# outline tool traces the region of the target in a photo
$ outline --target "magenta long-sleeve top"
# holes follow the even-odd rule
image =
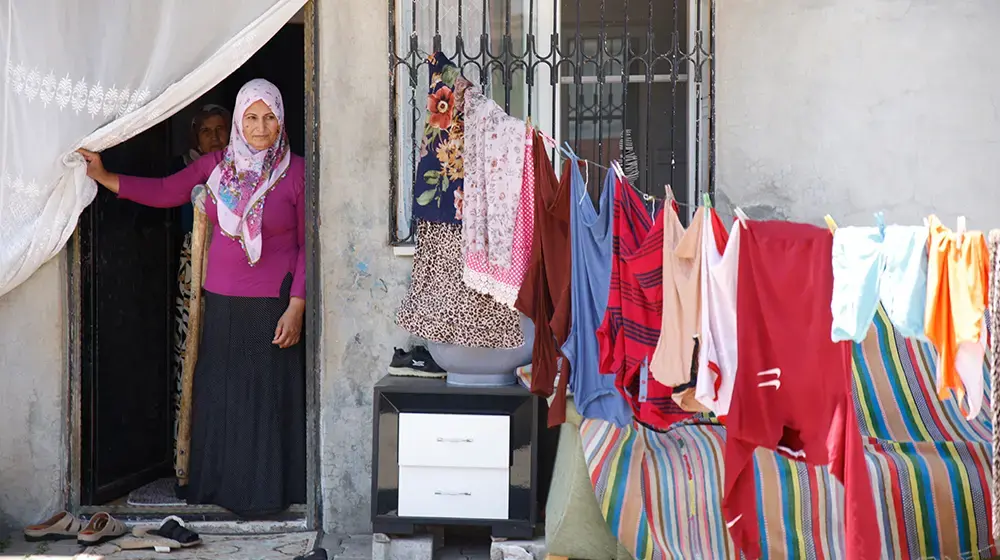
[[[227,296],[264,297],[279,297],[282,284],[287,274],[291,273],[293,277],[290,296],[305,297],[305,214],[304,194],[305,176],[303,159],[293,154],[286,175],[267,195],[262,219],[262,247],[260,259],[252,267],[239,241],[225,236],[218,224],[217,207],[211,196],[206,197],[205,212],[215,226],[208,254],[205,289],[210,292]],[[196,185],[205,184],[214,169],[222,159],[223,152],[213,152],[205,155],[180,172],[160,179],[120,175],[118,197],[148,206],[162,208],[178,207],[190,202],[191,193]]]

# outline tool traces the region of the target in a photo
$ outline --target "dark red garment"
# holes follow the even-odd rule
[[[570,208],[570,160],[566,160],[560,180],[556,176],[542,139],[536,131],[533,138],[533,150],[535,165],[535,220],[531,259],[514,307],[534,322],[535,330],[532,361],[531,393],[548,398],[555,388],[555,397],[549,409],[548,424],[551,427],[564,423],[566,414],[566,390],[570,373],[569,366],[560,349],[567,339],[570,327],[571,311],[570,285],[571,281]],[[558,387],[553,388],[558,374]]]
[[[774,450],[787,457],[815,465],[829,465],[830,471],[845,487],[846,559],[863,560],[880,558],[881,545],[878,521],[852,398],[850,348],[848,342],[831,342],[832,315],[830,305],[833,290],[832,237],[829,231],[810,225],[779,221],[749,221],[747,229],[741,232],[737,297],[738,372],[726,425],[724,516],[735,544],[749,560],[761,558],[760,535],[757,519],[753,451],[758,447]]]
[[[672,389],[659,383],[649,374],[647,365],[657,345],[662,323],[663,212],[676,211],[676,206],[663,210],[654,222],[638,193],[627,182],[617,181],[614,212],[612,266],[608,305],[601,325],[596,332],[599,344],[601,373],[616,375],[616,387],[630,404],[637,420],[655,429],[664,429],[672,423],[690,418],[692,414],[681,409],[671,398]]]

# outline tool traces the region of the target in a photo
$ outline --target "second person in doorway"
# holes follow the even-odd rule
[[[285,108],[279,90],[269,81],[257,79],[246,83],[237,96],[229,144],[223,151],[206,154],[180,172],[160,180],[117,175],[105,169],[99,154],[80,150],[88,163],[88,175],[124,199],[155,207],[176,207],[188,203],[194,186],[207,183],[210,196],[204,207],[214,229],[208,254],[203,332],[194,379],[189,503],[216,504],[246,518],[269,517],[305,500],[305,408],[304,355],[300,341],[305,305],[304,161],[290,152],[284,121]]]
[[[192,257],[192,231],[194,220],[193,205],[189,203],[182,206],[180,210],[180,230],[178,242],[181,248],[178,257],[178,265],[177,292],[174,311],[174,356],[173,369],[176,379],[174,435],[175,465],[177,461],[177,440],[179,433],[183,372],[189,328],[190,304],[192,297]],[[224,107],[214,104],[208,104],[201,107],[191,120],[189,134],[190,145],[186,152],[172,160],[172,173],[178,172],[191,165],[204,155],[224,150],[229,143],[232,120],[231,113]],[[187,498],[187,486],[178,486],[176,490],[177,496],[183,499]]]

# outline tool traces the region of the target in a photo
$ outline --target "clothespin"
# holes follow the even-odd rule
[[[707,193],[703,193],[703,206],[708,209],[712,209],[712,203],[711,199],[710,194],[706,192]]]
[[[570,145],[567,140],[560,149],[568,158],[576,160],[577,158]]]
[[[966,233],[966,218],[964,215],[958,217],[957,226],[956,232],[960,237]]]
[[[838,227],[831,215],[828,214],[823,217],[831,233],[834,233]]]
[[[558,144],[553,137],[547,134],[543,131],[539,129],[535,129],[538,134],[542,137],[544,143],[548,144],[552,148],[557,148]]]
[[[526,126],[529,128],[533,128],[532,123],[532,121],[530,116],[529,114],[526,118]]]
[[[884,216],[883,212],[879,211],[879,212],[874,213],[875,220],[881,236],[885,236],[885,223]]]
[[[664,184],[664,188],[667,199],[664,203],[668,204],[676,199],[675,195],[670,184]],[[650,194],[650,198],[656,198],[652,197]]]
[[[619,179],[624,181],[626,178],[624,173],[617,160],[612,160],[611,165],[610,163],[612,169],[616,174]]]
[[[747,215],[739,206],[734,209],[734,213],[744,229],[748,228],[747,227],[747,222],[749,221],[749,217]]]

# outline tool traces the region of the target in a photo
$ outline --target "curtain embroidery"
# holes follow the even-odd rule
[[[24,98],[30,103],[37,101],[46,107],[54,104],[60,111],[70,108],[78,115],[85,112],[93,118],[101,117],[106,118],[114,116],[121,117],[144,105],[151,95],[150,90],[145,88],[133,90],[129,86],[119,90],[116,85],[106,89],[98,82],[89,86],[85,77],[75,81],[69,74],[57,79],[55,72],[50,71],[43,77],[39,68],[30,68],[22,63],[15,65],[10,61],[6,68],[6,77],[14,93]]]
[[[0,43],[0,106],[5,107],[4,135],[0,135],[0,297],[19,285],[63,248],[74,230],[82,209],[94,199],[98,186],[86,177],[84,160],[73,151],[80,146],[99,152],[129,139],[184,108],[244,63],[303,7],[306,0],[217,0],[219,9],[208,14],[198,3],[177,2],[166,19],[157,17],[163,9],[156,3],[135,3],[128,11],[115,10],[119,0],[87,0],[88,10],[75,10],[73,18],[65,19],[66,0],[6,0],[17,15],[16,21],[5,19],[10,10],[0,12],[0,27],[10,31]],[[59,27],[64,44],[87,46],[69,49],[53,46],[45,30]],[[194,34],[177,32],[193,24],[206,31]],[[35,124],[44,123],[46,134],[36,134]],[[93,28],[104,30],[95,37]]]

